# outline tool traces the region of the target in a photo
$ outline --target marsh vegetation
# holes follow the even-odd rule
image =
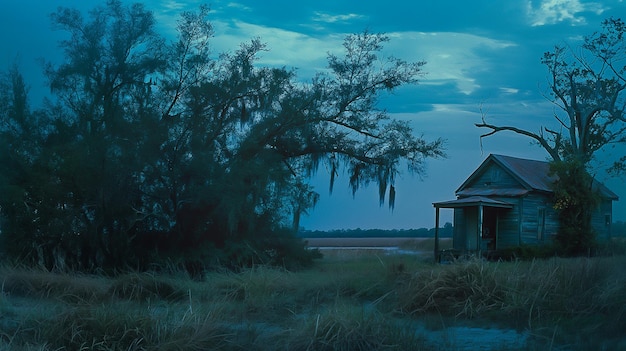
[[[113,276],[75,274],[5,266],[0,271],[2,290],[0,297],[0,350],[346,350],[466,350],[478,348],[492,350],[560,350],[617,349],[626,346],[623,333],[626,328],[626,275],[622,268],[626,263],[626,257],[553,259],[496,263],[473,260],[438,266],[416,255],[334,256],[319,260],[313,267],[295,272],[276,267],[258,266],[240,271],[210,272],[195,280],[175,268],[158,274],[129,272]]]

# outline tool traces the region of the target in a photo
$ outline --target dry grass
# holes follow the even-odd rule
[[[536,260],[531,262],[491,263],[478,260],[437,267],[429,270],[421,270],[405,276],[399,283],[398,294],[399,298],[398,307],[402,313],[418,316],[433,313],[465,319],[485,319],[516,328],[528,330],[543,338],[555,338],[561,343],[568,343],[575,337],[577,345],[586,345],[582,349],[598,347],[588,345],[591,340],[620,339],[626,329],[626,274],[623,270],[626,260],[623,256],[606,258],[593,258]]]
[[[63,274],[51,273],[43,270],[31,269],[16,269],[8,267],[0,267],[1,287],[2,294],[12,296],[18,296],[34,298],[49,298],[51,297],[65,301],[77,301],[90,302],[98,299],[104,294],[108,288],[107,281],[100,279],[93,279],[93,277],[80,274]]]
[[[298,321],[294,331],[287,339],[285,349],[290,350],[412,350],[422,348],[423,342],[417,338],[411,330],[397,327],[393,321],[374,311],[369,311],[362,307],[341,304],[332,307],[320,313],[307,316]]]
[[[618,349],[626,345],[620,340],[626,327],[626,275],[622,268],[626,263],[626,257],[583,259],[556,259],[528,262],[490,263],[477,260],[447,265],[436,265],[413,255],[369,255],[364,257],[324,259],[308,270],[295,272],[261,266],[238,273],[216,272],[207,274],[201,282],[184,276],[129,273],[114,277],[51,273],[39,270],[5,267],[0,269],[0,350],[237,350],[246,349],[269,350],[429,350],[443,348],[425,343],[421,334],[415,332],[414,323],[432,320],[493,326],[497,325],[525,330],[531,337],[528,345],[520,345],[519,350],[548,349],[554,344],[573,349]]]

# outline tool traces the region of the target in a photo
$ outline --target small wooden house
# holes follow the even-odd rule
[[[439,228],[439,212],[441,208],[454,209],[454,219],[453,248],[461,252],[474,251],[489,251],[524,245],[535,245],[550,242],[559,229],[558,217],[552,202],[553,193],[551,186],[555,179],[555,175],[550,175],[548,162],[491,154],[483,162],[463,183],[456,191],[457,200],[433,203],[436,210],[436,224],[435,228]],[[611,234],[612,212],[612,202],[618,200],[618,196],[602,184],[597,181],[594,185],[601,197],[601,203],[593,214],[592,223],[599,239],[609,238]],[[437,246],[435,254],[439,253]]]

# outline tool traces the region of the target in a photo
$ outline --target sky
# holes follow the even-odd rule
[[[593,1],[581,0],[521,0],[355,1],[322,0],[312,1],[245,0],[237,1],[152,0],[143,2],[153,13],[163,34],[173,33],[179,13],[206,4],[211,8],[210,20],[216,30],[212,46],[216,52],[233,52],[242,43],[259,37],[270,49],[261,56],[259,64],[295,68],[301,80],[309,79],[315,72],[325,68],[328,53],[341,53],[342,40],[348,34],[367,31],[387,34],[390,39],[383,52],[408,61],[426,61],[425,74],[417,85],[402,87],[393,94],[382,97],[380,107],[386,109],[392,118],[410,121],[417,135],[429,140],[446,139],[446,159],[427,160],[424,174],[412,175],[405,171],[396,181],[396,201],[394,210],[379,205],[377,185],[373,184],[353,195],[348,186],[349,175],[340,173],[333,191],[329,194],[329,173],[322,168],[311,181],[321,196],[317,206],[301,219],[301,226],[308,230],[361,229],[396,229],[429,228],[435,225],[433,202],[455,199],[454,192],[490,153],[542,160],[547,160],[548,154],[529,139],[512,133],[501,133],[481,140],[480,135],[487,131],[473,126],[484,118],[494,124],[518,126],[537,133],[543,125],[554,125],[555,106],[547,99],[547,71],[540,61],[543,54],[558,45],[579,46],[583,37],[599,30],[602,19],[626,14],[626,2],[622,0]],[[2,0],[0,7],[0,70],[17,62],[31,89],[31,105],[35,105],[48,94],[42,74],[41,58],[52,61],[62,58],[57,43],[63,34],[52,31],[49,15],[59,6],[88,10],[102,2],[77,0]],[[595,175],[621,198],[614,205],[613,221],[626,221],[626,189],[623,178],[609,177],[604,170],[610,160],[626,154],[626,145],[619,145],[602,153],[596,162]],[[452,221],[452,210],[442,210],[440,224]]]

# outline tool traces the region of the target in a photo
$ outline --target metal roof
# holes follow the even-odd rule
[[[448,201],[433,203],[434,208],[447,208],[470,207],[477,206],[481,205],[487,207],[512,208],[513,204],[507,202],[501,201],[486,197],[480,196],[473,196],[469,197],[461,198],[460,199]]]
[[[559,178],[555,175],[550,175],[550,166],[549,162],[519,158],[495,154],[491,154],[465,181],[456,191],[457,195],[462,195],[466,196],[473,195],[489,195],[491,194],[476,192],[470,188],[466,189],[465,187],[472,183],[473,180],[481,174],[484,169],[488,167],[491,162],[494,162],[506,171],[518,181],[520,185],[529,190],[548,192],[552,192],[552,184]],[[618,196],[600,182],[594,180],[594,186],[600,193],[602,197],[613,200],[618,200]],[[503,195],[505,194],[494,194],[492,195]]]
[[[550,175],[550,166],[548,162],[518,158],[500,155],[491,155],[496,163],[500,164],[504,168],[510,171],[513,176],[532,189],[541,191],[552,192],[551,186],[558,177]]]

